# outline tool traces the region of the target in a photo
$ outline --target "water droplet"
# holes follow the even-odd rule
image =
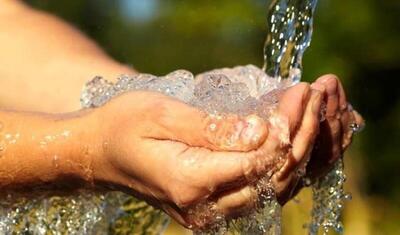
[[[211,123],[209,126],[209,130],[213,132],[216,131],[217,125],[215,123]]]
[[[351,200],[352,199],[352,195],[350,194],[346,194],[344,197],[345,200]]]
[[[72,131],[66,130],[64,130],[61,135],[66,138],[70,136],[71,132]]]
[[[59,166],[59,156],[58,155],[54,155],[53,158],[53,166],[56,168],[60,167]]]
[[[307,187],[311,186],[312,181],[311,180],[309,177],[303,177],[303,184],[306,188]]]
[[[45,141],[50,142],[54,140],[54,136],[48,135],[44,137]]]
[[[12,135],[8,133],[4,135],[4,139],[6,140],[10,140],[12,137]]]
[[[252,142],[255,143],[256,143],[260,140],[261,136],[257,134],[252,137]]]
[[[356,123],[351,123],[350,126],[351,131],[353,131],[355,133],[359,132],[361,129],[360,125]]]

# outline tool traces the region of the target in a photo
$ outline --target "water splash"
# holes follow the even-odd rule
[[[73,235],[90,234],[97,234],[101,235],[112,234],[160,234],[165,228],[168,222],[168,218],[159,211],[149,206],[145,203],[125,194],[114,192],[103,194],[83,190],[70,195],[61,194],[57,195],[45,193],[38,193],[29,196],[16,194],[15,192],[1,195],[0,208],[0,234],[31,234],[44,235],[51,234],[56,235],[69,234]]]

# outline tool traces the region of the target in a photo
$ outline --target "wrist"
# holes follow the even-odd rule
[[[0,117],[3,127],[0,131],[0,143],[2,150],[0,160],[0,188],[30,189],[39,186],[45,186],[46,188],[69,187],[75,188],[81,185],[76,183],[86,183],[90,182],[91,163],[93,158],[96,153],[96,135],[92,134],[94,124],[88,121],[87,114],[83,112],[78,112],[71,114],[54,115],[25,113],[0,111]]]
[[[54,129],[58,131],[60,140],[54,151],[55,153],[60,152],[59,157],[59,161],[57,165],[58,169],[58,174],[60,178],[75,178],[86,186],[93,186],[94,178],[94,164],[103,156],[102,152],[103,152],[102,140],[103,136],[100,130],[99,119],[93,110],[82,110],[77,112],[60,116],[60,122],[56,121]]]

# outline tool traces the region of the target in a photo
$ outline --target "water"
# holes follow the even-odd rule
[[[273,0],[269,8],[268,19],[267,23],[269,31],[264,48],[264,70],[268,75],[279,79],[288,78],[296,83],[301,80],[302,62],[302,58],[305,51],[310,46],[313,27],[313,16],[317,4],[317,0]]]
[[[12,194],[2,195],[2,201],[0,201],[0,234],[31,234],[46,235],[51,234],[55,235],[68,234],[76,235],[87,234],[129,234],[133,232],[136,234],[158,234],[163,231],[168,222],[168,218],[159,211],[136,199],[121,193],[114,192],[105,194],[95,193],[88,191],[81,191],[71,195],[59,195],[39,194],[34,196],[30,195],[29,196]]]
[[[252,113],[256,113],[268,121],[276,106],[282,90],[300,81],[302,68],[301,63],[303,53],[310,44],[312,32],[313,15],[317,2],[316,0],[276,0],[271,3],[268,19],[269,31],[264,50],[265,63],[263,70],[251,65],[216,70],[200,74],[194,80],[194,75],[187,71],[179,70],[162,77],[158,77],[148,74],[141,74],[134,76],[121,76],[115,84],[100,77],[95,78],[87,83],[81,98],[83,108],[99,107],[120,93],[135,90],[148,90],[160,92],[176,98],[214,114],[229,112],[245,115]],[[29,198],[19,195],[4,194],[0,203],[0,234],[67,234],[158,234],[162,232],[169,220],[165,214],[130,196],[119,192],[97,193],[83,190],[73,195],[56,195],[42,194]],[[218,234],[280,234],[281,207],[276,199],[275,192],[269,180],[270,174],[254,184],[253,189],[259,196],[254,210],[247,216],[233,220],[227,220],[214,209],[213,202],[200,203],[190,211],[194,219],[203,220],[206,216],[214,218],[214,224],[206,231],[195,231],[199,234],[209,233]],[[308,226],[311,234],[316,234],[319,229],[325,232],[332,228],[341,234],[342,228],[339,219],[344,200],[347,196],[343,190],[344,179],[342,162],[339,162],[333,171],[312,186],[314,203],[311,222]],[[283,156],[278,156],[271,164],[270,172],[276,171],[285,160]]]
[[[328,234],[329,230],[333,230],[340,234],[343,234],[343,225],[340,220],[341,213],[344,206],[344,200],[348,200],[351,199],[350,194],[345,193],[343,188],[346,178],[343,170],[344,168],[343,161],[341,158],[335,165],[332,171],[325,176],[317,180],[317,181],[312,187],[313,197],[312,218],[311,222],[308,226],[310,235],[324,234]]]

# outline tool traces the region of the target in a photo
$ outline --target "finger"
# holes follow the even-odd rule
[[[245,187],[225,192],[218,197],[208,201],[209,202],[201,202],[188,207],[186,215],[186,224],[190,224],[190,228],[196,230],[202,230],[206,229],[210,226],[216,225],[219,221],[218,217],[224,219],[232,219],[244,214],[253,209],[257,200],[257,192],[253,187],[249,186],[245,186]]]
[[[319,127],[319,115],[321,110],[322,100],[322,96],[321,92],[313,90],[304,115],[302,123],[294,139],[292,153],[297,163],[300,163],[304,158],[309,149],[311,148],[314,142],[315,138],[318,133]]]
[[[177,222],[181,225],[187,228],[190,228],[191,225],[187,218],[185,218],[183,214],[184,214],[180,209],[175,207],[176,206],[171,206],[165,203],[164,203],[160,205],[161,209],[171,217]]]
[[[339,101],[338,82],[337,77],[333,75],[325,75],[317,79],[316,84],[320,84],[320,85],[324,86],[327,93],[327,98],[326,103],[327,101],[326,113],[326,117],[335,117],[340,114],[339,111]]]
[[[280,204],[283,205],[294,196],[298,189],[297,186],[299,182],[300,176],[300,175],[295,172],[291,172],[288,176],[283,179],[278,179],[278,174],[275,174],[272,178],[272,182],[274,186],[274,188],[276,192],[276,196]]]
[[[344,97],[340,95],[339,88],[340,83],[338,79],[335,75],[325,75],[318,79],[317,82],[325,86],[327,94],[326,117],[326,121],[321,124],[321,133],[327,133],[321,136],[319,141],[320,147],[318,156],[324,158],[326,162],[332,163],[336,161],[340,156],[342,151],[343,128],[342,124],[342,118],[346,117],[346,115],[343,117],[341,110],[341,101]]]
[[[240,188],[229,192],[219,198],[216,203],[219,211],[227,218],[234,218],[244,214],[254,208],[257,200],[257,193],[255,189],[250,186],[245,186],[247,187]]]
[[[355,123],[359,126],[358,131],[361,131],[365,126],[365,121],[361,115],[355,110],[352,110],[352,113],[354,116]]]
[[[267,139],[265,143],[262,147],[262,149],[276,160],[280,156],[287,156],[290,150],[290,141],[285,141],[283,136],[282,138],[282,133],[290,132],[291,137],[289,138],[293,139],[296,132],[298,128],[301,124],[304,113],[310,98],[311,91],[309,85],[305,83],[300,83],[286,91],[279,102],[278,111],[278,121],[270,122],[276,118],[274,117],[270,118],[269,134]],[[275,122],[281,122],[286,119],[286,125],[290,131],[285,131],[285,124],[283,127],[274,123]],[[282,166],[284,159],[283,157],[282,160],[278,165],[275,161],[275,169],[271,168],[274,170],[283,169]],[[283,170],[282,173],[282,177],[288,174],[288,171]]]
[[[208,148],[212,150],[237,151],[249,151],[258,147],[265,141],[268,133],[267,125],[262,119],[255,115],[250,115],[246,117],[242,117],[233,114],[221,115],[210,115],[198,109],[173,99],[167,98],[158,104],[155,118],[156,127],[147,131],[145,137],[150,137],[158,139],[167,139],[179,141],[191,146]]]
[[[344,137],[343,135],[342,148],[344,152],[350,145],[352,141],[353,135],[355,132],[359,132],[360,131],[364,128],[365,124],[364,120],[360,114],[356,111],[351,108],[350,107],[348,113],[349,121],[345,122],[346,123],[342,125],[347,125],[347,132],[346,130]],[[344,122],[343,118],[341,122]]]
[[[323,120],[325,120],[326,112],[327,101],[327,97],[326,86],[319,83],[314,83],[312,84],[311,85],[311,89],[316,90],[320,92],[322,96],[321,101],[322,99],[321,108],[321,109],[319,117],[320,123]]]
[[[244,185],[255,180],[262,176],[264,176],[267,172],[272,171],[277,167],[275,154],[270,155],[268,152],[263,151],[264,149],[257,150],[245,153],[235,152],[209,152],[203,151],[199,156],[202,162],[202,167],[198,171],[208,176],[207,178],[207,182],[203,182],[209,186],[210,191],[217,192],[225,191],[233,188],[237,188],[238,185]],[[191,155],[190,150],[187,154]]]
[[[317,134],[319,130],[319,117],[321,109],[322,100],[322,96],[321,91],[313,90],[309,101],[307,104],[305,112],[300,126],[293,140],[292,149],[291,153],[288,157],[284,166],[281,171],[277,174],[278,180],[286,178],[289,174],[297,169],[307,162],[309,154],[312,148]]]
[[[314,83],[310,85],[311,89],[320,91],[323,97],[325,98],[326,90],[326,89],[325,85],[318,83]]]
[[[182,143],[165,140],[144,139],[141,144],[143,148],[135,150],[139,156],[146,156],[146,161],[138,161],[134,163],[138,174],[143,182],[149,182],[153,185],[161,185],[168,189],[167,195],[176,205],[183,206],[189,205],[194,202],[215,193],[225,191],[253,181],[261,176],[266,174],[267,170],[274,168],[277,164],[273,156],[269,156],[260,150],[248,152],[228,152],[212,151],[205,148],[189,147]]]
[[[306,83],[300,83],[290,88],[284,93],[282,97],[279,101],[278,112],[281,117],[287,117],[289,124],[289,130],[291,134],[299,125],[301,121],[302,115],[303,115],[305,106],[310,94],[310,86]]]
[[[337,77],[338,86],[339,100],[340,110],[343,112],[347,110],[348,108],[348,104],[345,91],[343,86],[339,79]]]

